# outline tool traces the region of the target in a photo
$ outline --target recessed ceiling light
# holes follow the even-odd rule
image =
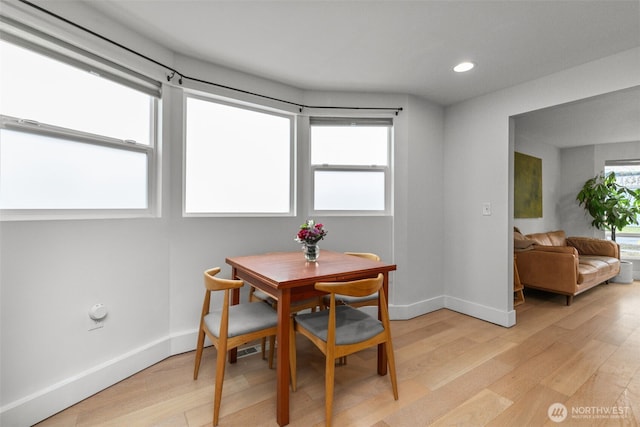
[[[461,62],[453,68],[454,71],[459,73],[468,71],[474,68],[475,64],[471,62]]]

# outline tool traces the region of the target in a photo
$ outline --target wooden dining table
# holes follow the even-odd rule
[[[232,277],[244,281],[268,294],[278,301],[277,306],[278,317],[276,370],[277,374],[277,391],[276,414],[278,425],[283,426],[289,424],[289,352],[290,342],[289,331],[291,320],[290,304],[294,302],[324,295],[313,287],[316,282],[327,282],[348,281],[374,277],[380,273],[384,274],[383,291],[388,297],[389,272],[396,270],[396,265],[331,251],[321,250],[317,262],[307,262],[302,252],[278,252],[226,258],[226,263],[232,267]],[[387,372],[387,363],[384,345],[378,345],[378,374],[384,376]],[[230,350],[229,359],[232,364],[236,361],[236,349]],[[239,290],[235,289],[232,304],[239,304]]]

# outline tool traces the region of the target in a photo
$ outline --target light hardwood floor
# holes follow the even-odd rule
[[[376,374],[374,349],[349,356],[348,364],[337,368],[333,418],[335,426],[596,426],[636,426],[640,424],[640,281],[629,285],[617,284],[601,285],[575,298],[572,306],[564,306],[565,297],[525,290],[526,303],[517,307],[517,326],[505,328],[444,309],[406,321],[392,321],[400,399],[394,402],[389,379]],[[205,352],[198,381],[192,381],[194,352],[177,355],[153,366],[40,423],[39,427],[64,426],[211,426],[215,350],[209,347]],[[275,374],[257,354],[240,359],[226,370],[219,426],[275,426]],[[291,395],[291,427],[324,425],[323,356],[303,338],[298,337],[298,391]],[[563,403],[569,412],[563,423],[552,422],[547,415],[550,404]],[[605,415],[604,411],[615,411],[620,415]]]

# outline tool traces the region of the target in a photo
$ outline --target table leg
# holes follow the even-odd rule
[[[283,289],[279,295],[277,307],[278,313],[277,350],[277,405],[276,409],[277,421],[280,426],[288,425],[289,421],[289,384],[290,380],[289,363],[289,350],[290,344],[289,330],[291,321],[290,310],[290,299],[291,295],[289,289]]]
[[[239,301],[240,295],[240,289],[233,289],[231,297],[231,305],[235,305],[239,304],[240,300]],[[228,359],[229,363],[237,363],[237,348],[233,348],[228,350]],[[232,269],[232,278],[237,279],[236,273],[236,269],[234,266]]]
[[[387,374],[387,359],[386,352],[384,344],[378,344],[378,374],[382,376]],[[384,272],[383,275],[384,276],[383,283],[383,291],[388,305],[388,273]],[[381,321],[381,311],[379,306],[378,311],[378,317]]]

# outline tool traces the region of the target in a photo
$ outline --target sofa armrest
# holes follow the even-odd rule
[[[581,255],[590,255],[607,256],[620,259],[620,252],[619,245],[615,242],[608,240],[583,237],[569,237],[567,240],[567,244],[577,249],[578,253]]]
[[[578,254],[575,248],[566,246],[542,246],[536,245],[533,250],[517,253],[516,262],[520,279],[523,285],[544,289],[565,294],[575,294],[578,275]]]

